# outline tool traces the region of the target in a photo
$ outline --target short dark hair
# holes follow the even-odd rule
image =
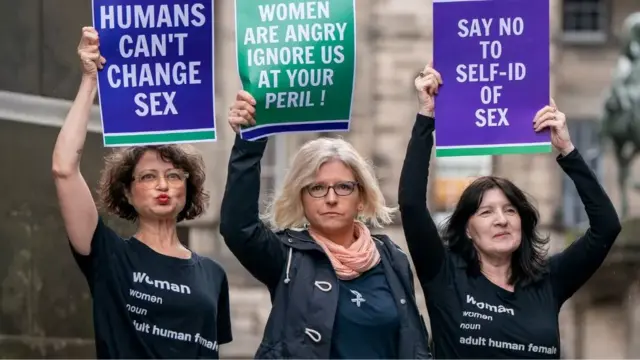
[[[512,286],[519,282],[523,286],[540,280],[546,271],[546,262],[548,238],[542,237],[537,231],[537,226],[539,219],[538,211],[525,193],[509,180],[494,176],[484,176],[473,181],[463,192],[453,212],[444,227],[443,238],[451,251],[460,255],[467,262],[468,270],[473,273],[479,273],[480,265],[477,251],[471,240],[467,235],[466,228],[469,220],[479,207],[486,192],[491,189],[500,189],[516,209],[521,219],[521,243],[517,250],[512,254],[511,265],[511,273],[509,282]]]
[[[186,184],[186,199],[184,209],[177,215],[177,221],[193,219],[201,215],[208,205],[210,195],[204,190],[205,174],[204,160],[197,150],[191,146],[180,144],[170,144],[172,145],[138,146],[119,148],[105,157],[105,166],[102,172],[98,187],[99,204],[102,209],[130,221],[136,221],[139,217],[135,209],[127,200],[126,193],[130,188],[133,178],[133,172],[141,157],[148,151],[157,152],[164,161],[171,162],[175,167],[185,171],[189,174]]]

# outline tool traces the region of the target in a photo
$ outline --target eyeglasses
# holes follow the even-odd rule
[[[358,185],[358,183],[354,181],[347,181],[343,182],[339,182],[333,185],[321,184],[323,183],[312,184],[306,187],[306,189],[310,196],[316,198],[320,198],[324,197],[328,194],[330,189],[333,189],[335,194],[339,196],[347,196],[353,193]]]
[[[170,170],[165,173],[165,175],[160,175],[157,173],[152,171],[144,172],[133,177],[133,180],[148,188],[157,187],[160,182],[160,178],[164,178],[169,187],[178,187],[183,185],[186,180],[190,175],[186,172],[178,170]]]

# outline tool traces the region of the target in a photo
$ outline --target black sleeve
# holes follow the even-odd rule
[[[220,232],[230,250],[247,270],[257,279],[272,289],[276,287],[285,265],[285,253],[284,246],[273,232],[263,224],[259,216],[260,162],[266,147],[266,140],[248,141],[237,136],[231,152],[228,168],[227,182],[222,202],[220,218]]]
[[[426,197],[431,153],[434,142],[433,133],[435,126],[435,119],[418,114],[410,138],[400,177],[398,201],[403,229],[407,243],[416,271],[417,276],[423,286],[434,278],[439,272],[444,261],[445,251],[443,242],[439,235],[438,230],[428,210]]]
[[[229,290],[228,282],[226,274],[224,274],[222,283],[220,289],[217,310],[217,340],[220,345],[229,343],[233,340],[230,311]]]
[[[586,233],[574,242],[566,249],[550,258],[550,270],[551,280],[555,295],[560,305],[570,297],[591,277],[604,261],[621,229],[620,221],[613,205],[606,193],[599,183],[595,175],[583,159],[576,148],[575,150],[563,157],[558,156],[558,163],[573,182],[584,206],[588,217],[590,226]]]
[[[91,250],[88,255],[84,255],[77,252],[72,245],[68,238],[68,243],[75,261],[81,271],[85,277],[92,292],[93,290],[93,282],[96,272],[102,267],[108,267],[110,255],[115,252],[122,250],[124,242],[110,227],[106,225],[101,217],[99,217],[91,242]]]

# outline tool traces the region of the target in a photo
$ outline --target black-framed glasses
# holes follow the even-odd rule
[[[334,193],[339,196],[347,196],[353,193],[356,188],[359,184],[355,181],[346,181],[342,182],[338,182],[333,185],[329,185],[321,183],[312,184],[307,186],[306,189],[310,196],[316,198],[320,198],[325,197],[328,193],[330,189],[333,189]]]
[[[133,180],[137,182],[146,187],[157,187],[159,183],[161,178],[164,178],[170,187],[177,187],[183,185],[186,180],[189,176],[187,172],[180,170],[176,169],[167,171],[164,175],[158,173],[154,171],[146,171],[139,174],[133,176]]]

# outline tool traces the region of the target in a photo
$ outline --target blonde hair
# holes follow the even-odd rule
[[[355,180],[359,183],[360,195],[364,206],[362,212],[358,215],[358,220],[376,227],[381,227],[392,222],[392,215],[398,208],[387,207],[371,164],[360,155],[351,144],[340,138],[319,138],[306,142],[293,158],[291,166],[284,179],[282,189],[267,205],[267,210],[263,217],[267,221],[276,229],[301,228],[307,224],[302,203],[302,190],[314,182],[317,172],[322,165],[333,160],[339,160],[352,170]]]

